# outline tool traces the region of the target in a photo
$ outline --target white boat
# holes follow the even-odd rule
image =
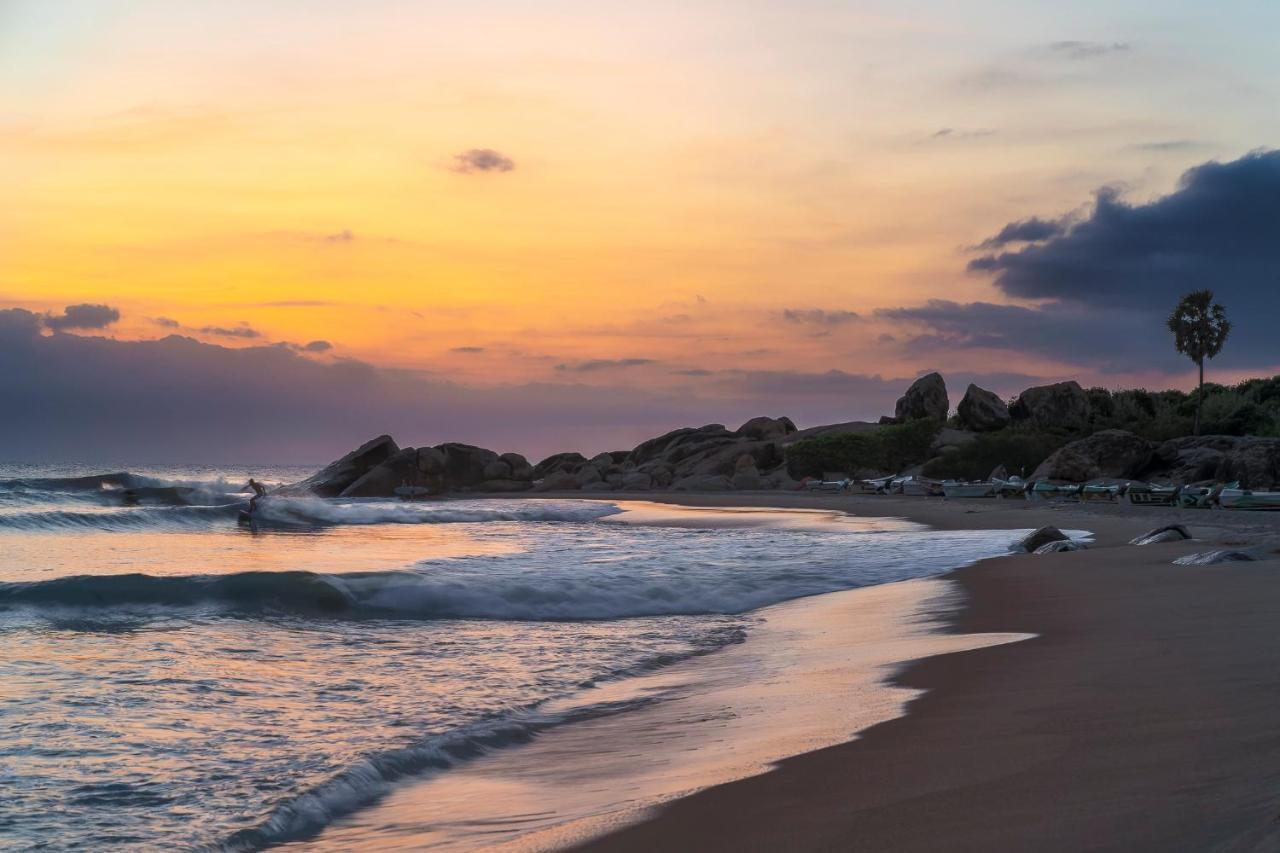
[[[1122,491],[1120,484],[1094,484],[1083,486],[1080,492],[1081,501],[1096,502],[1117,502]]]
[[[1054,483],[1042,480],[1034,483],[1026,493],[1028,500],[1065,500],[1078,499],[1083,488],[1077,484],[1064,484]]]
[[[859,480],[857,483],[859,490],[864,493],[873,494],[884,494],[887,490],[888,484],[894,477],[886,476],[887,477]]]
[[[1223,509],[1244,510],[1260,510],[1269,511],[1280,510],[1280,491],[1257,491],[1245,489],[1228,487],[1222,489],[1218,496],[1218,503]]]
[[[1006,479],[992,478],[992,483],[996,497],[1003,498],[1024,498],[1027,486],[1026,482],[1021,478],[1017,476],[1013,476]]]
[[[974,482],[944,481],[942,487],[945,497],[949,499],[966,498],[991,498],[996,496],[995,484],[991,482]]]
[[[912,476],[903,479],[900,488],[901,494],[912,496],[938,496],[944,494],[943,483],[926,478]]]
[[[1138,482],[1134,482],[1129,484],[1125,495],[1130,504],[1138,506],[1174,506],[1178,490],[1176,486],[1164,486]]]

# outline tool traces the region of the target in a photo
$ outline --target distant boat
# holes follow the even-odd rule
[[[1129,483],[1125,494],[1130,504],[1141,506],[1159,506],[1166,507],[1175,505],[1178,488],[1174,486],[1166,486],[1137,482]]]
[[[1003,498],[1024,498],[1028,484],[1023,479],[1017,476],[1012,476],[1007,479],[993,478],[992,483],[996,497]]]
[[[1082,486],[1078,484],[1061,484],[1044,481],[1037,481],[1027,493],[1028,500],[1063,500],[1078,499],[1082,490]]]
[[[945,488],[942,482],[926,478],[912,476],[903,479],[899,490],[903,495],[926,496],[940,496],[945,494]]]
[[[1218,503],[1223,509],[1246,510],[1280,510],[1280,492],[1274,491],[1257,491],[1227,487],[1222,489],[1218,496]]]
[[[1096,484],[1092,485],[1084,485],[1080,492],[1081,501],[1098,502],[1116,502],[1119,498],[1123,487],[1117,484]]]
[[[942,485],[944,495],[949,499],[968,498],[991,498],[996,496],[996,488],[993,482],[972,482],[944,481]]]
[[[885,477],[859,480],[857,483],[858,488],[861,492],[871,494],[884,494],[887,490],[890,481],[894,479],[891,475]]]

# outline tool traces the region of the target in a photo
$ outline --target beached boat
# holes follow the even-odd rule
[[[1280,510],[1280,491],[1256,491],[1245,489],[1226,487],[1221,490],[1218,496],[1218,503],[1223,509],[1244,510]]]
[[[1090,502],[1115,502],[1119,500],[1123,488],[1118,484],[1086,484],[1080,490],[1080,500]]]
[[[1080,484],[1063,484],[1046,481],[1038,481],[1026,492],[1027,500],[1072,500],[1079,499],[1082,488]]]
[[[942,485],[944,496],[949,499],[970,498],[991,498],[996,496],[995,484],[991,482],[974,482],[944,481]]]
[[[880,478],[865,479],[857,481],[857,486],[860,492],[870,494],[884,494],[887,490],[888,484],[894,477],[887,476]]]
[[[1130,504],[1141,506],[1157,506],[1166,507],[1175,505],[1178,489],[1174,486],[1166,486],[1137,482],[1128,484],[1125,495]]]
[[[1023,498],[1025,495],[1027,484],[1023,479],[1017,476],[1014,476],[1007,479],[993,478],[991,482],[996,496],[1000,498]]]
[[[916,496],[939,496],[944,494],[944,483],[926,478],[912,476],[903,479],[900,490],[903,495]]]

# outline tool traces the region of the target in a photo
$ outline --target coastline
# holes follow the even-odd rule
[[[709,788],[665,804],[642,821],[577,847],[598,852],[673,849],[968,851],[1280,850],[1275,792],[1280,786],[1280,740],[1274,728],[1274,709],[1280,701],[1280,651],[1274,641],[1274,614],[1280,611],[1280,561],[1174,567],[1175,557],[1226,545],[1276,545],[1280,520],[1266,516],[1114,506],[1044,505],[994,501],[950,502],[888,497],[737,494],[644,496],[701,506],[807,506],[902,517],[940,529],[1055,526],[1090,529],[1096,540],[1090,551],[986,560],[946,575],[964,591],[966,602],[949,620],[949,630],[964,633],[1030,633],[1035,639],[920,659],[892,678],[893,685],[923,691],[903,715],[865,730],[856,740],[784,759],[770,772]],[[1188,525],[1199,541],[1137,547],[1125,545],[1130,537],[1175,520]]]

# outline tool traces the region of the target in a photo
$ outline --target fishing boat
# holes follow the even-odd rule
[[[1187,509],[1205,509],[1212,508],[1217,502],[1218,494],[1223,488],[1219,486],[1184,486],[1178,492],[1176,500],[1176,507]]]
[[[890,476],[879,478],[864,479],[857,481],[857,486],[860,492],[870,494],[884,494],[887,490],[888,484],[894,478]]]
[[[1006,479],[996,478],[992,478],[991,482],[996,496],[1000,498],[1023,498],[1025,495],[1027,484],[1021,477],[1013,476]]]
[[[1123,489],[1119,484],[1086,484],[1080,490],[1080,500],[1088,502],[1117,502]]]
[[[1079,498],[1082,488],[1079,484],[1068,484],[1054,483],[1047,481],[1036,481],[1026,493],[1028,500],[1070,500]]]
[[[1223,509],[1246,510],[1280,510],[1280,491],[1257,491],[1239,488],[1225,487],[1220,492],[1218,496],[1218,503]]]
[[[949,499],[970,498],[991,498],[996,496],[995,484],[991,482],[977,482],[943,481],[942,487],[945,497]]]
[[[1134,482],[1129,484],[1125,495],[1130,504],[1141,506],[1154,506],[1167,507],[1175,505],[1178,488],[1174,486],[1165,486],[1138,482]]]
[[[944,494],[944,483],[927,478],[911,476],[903,479],[900,488],[901,494],[911,496],[940,496]]]

